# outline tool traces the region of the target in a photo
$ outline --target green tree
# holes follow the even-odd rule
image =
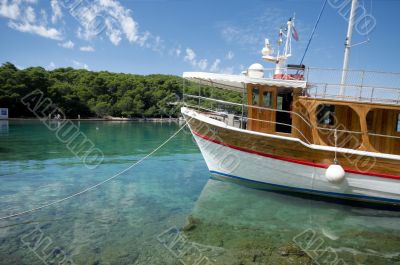
[[[58,107],[70,118],[76,118],[78,114],[82,117],[91,117],[95,116],[102,117],[107,116],[142,117],[179,116],[178,106],[170,104],[181,100],[183,88],[183,80],[178,76],[154,74],[145,76],[130,74],[103,72],[94,72],[81,69],[77,70],[69,67],[48,71],[41,67],[32,67],[20,70],[11,63],[7,62],[0,67],[0,107],[8,107],[10,111],[10,117],[34,116],[21,101],[24,96],[37,89],[41,90]],[[199,95],[206,96],[212,95],[217,98],[241,103],[241,93],[201,86]],[[198,86],[186,81],[185,93],[198,94]],[[211,107],[211,102],[202,102],[203,107]],[[192,100],[192,104],[197,104],[197,100]]]

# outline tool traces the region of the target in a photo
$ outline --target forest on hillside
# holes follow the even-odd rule
[[[156,74],[152,75],[140,75],[120,73],[113,73],[105,71],[95,72],[82,69],[60,68],[53,70],[47,70],[41,67],[31,67],[24,69],[19,69],[11,63],[7,62],[0,67],[0,107],[9,108],[9,117],[35,117],[21,101],[23,97],[38,89],[58,107],[69,118],[77,118],[79,114],[82,118],[111,116],[118,117],[144,118],[175,117],[179,116],[179,108],[170,103],[178,102],[182,99],[183,79],[177,76]],[[218,98],[241,103],[241,94],[224,90],[218,90],[202,87],[199,92],[203,96],[208,96],[212,93]],[[194,94],[198,94],[198,85],[186,82],[185,91]]]

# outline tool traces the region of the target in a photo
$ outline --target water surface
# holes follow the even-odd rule
[[[172,228],[183,229],[181,235],[209,259],[210,264],[312,264],[310,256],[320,264],[333,264],[332,260],[344,262],[339,264],[400,264],[400,214],[395,212],[357,208],[250,189],[232,184],[209,179],[209,174],[200,154],[187,131],[183,131],[154,156],[115,179],[89,192],[61,203],[27,215],[0,221],[0,264],[51,264],[61,260],[63,264],[188,264],[190,250],[177,257],[175,249],[169,249],[156,238]],[[34,121],[11,121],[0,125],[0,217],[36,207],[72,194],[106,179],[125,169],[150,152],[180,128],[174,123],[90,122],[75,123],[79,128],[105,155],[103,163],[95,169],[89,169],[49,130],[42,123]],[[322,242],[323,244],[306,245],[311,242]]]

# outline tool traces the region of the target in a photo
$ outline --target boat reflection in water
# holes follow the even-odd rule
[[[311,264],[312,260],[321,264],[397,264],[400,260],[399,244],[400,240],[400,212],[395,211],[371,209],[338,204],[279,193],[261,191],[226,182],[210,179],[201,194],[183,230],[190,241],[203,245],[214,247],[216,251],[210,252],[208,256],[216,264]]]

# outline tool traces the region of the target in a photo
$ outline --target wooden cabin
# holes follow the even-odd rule
[[[335,146],[335,129],[337,134],[337,146],[352,149],[400,155],[400,105],[347,100],[311,97],[304,95],[303,89],[260,85],[247,84],[248,116],[247,129],[250,130],[278,135],[296,137],[310,144],[330,146]]]

